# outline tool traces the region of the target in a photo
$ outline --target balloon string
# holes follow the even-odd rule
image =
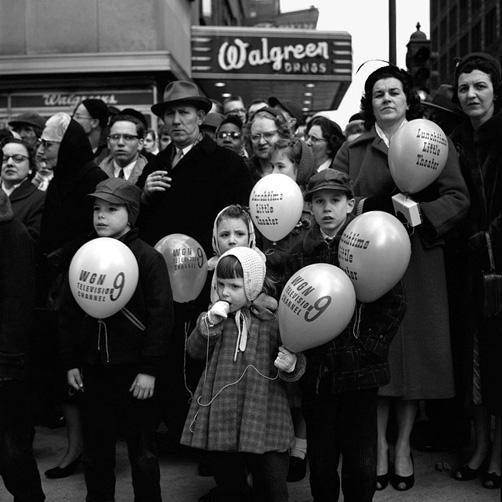
[[[98,351],[100,351],[101,333],[101,329],[103,326],[104,330],[105,347],[106,357],[106,362],[109,363],[109,358],[108,341],[107,328],[106,324],[103,320],[99,319],[98,320]]]
[[[355,322],[353,326],[353,336],[357,339],[359,338],[360,332],[360,323],[361,321],[363,304],[361,303],[356,310],[356,315]]]
[[[272,377],[264,374],[257,368],[254,365],[250,364],[245,368],[240,376],[234,381],[224,385],[207,403],[202,402],[202,396],[197,397],[197,404],[203,407],[207,407],[211,406],[214,401],[227,389],[232,386],[237,385],[243,378],[248,370],[249,369],[253,369],[261,376],[267,380],[272,381],[276,381],[279,377],[279,370],[277,370],[276,375]],[[199,411],[198,409],[192,420],[190,424],[189,429],[193,434],[195,424]]]
[[[184,343],[183,366],[183,370],[184,386],[190,397],[189,402],[193,401],[194,394],[191,390],[188,385],[187,378],[187,348],[188,334],[190,330],[190,321],[185,321],[184,326]]]

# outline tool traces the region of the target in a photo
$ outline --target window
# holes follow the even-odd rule
[[[449,36],[452,37],[452,36],[456,35],[458,23],[457,22],[457,7],[455,6],[450,10],[449,19]]]
[[[446,44],[447,30],[447,22],[446,17],[442,19],[440,25],[440,45],[443,46]]]
[[[466,23],[468,20],[468,0],[460,0],[459,5],[460,9],[460,18],[462,21],[462,23]]]
[[[466,34],[461,38],[460,43],[460,54],[463,56],[469,53],[469,38],[468,34]]]
[[[471,48],[473,52],[481,51],[481,23],[479,22],[473,27],[472,31]]]

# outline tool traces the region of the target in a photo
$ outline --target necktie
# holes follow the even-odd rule
[[[183,155],[183,150],[181,149],[176,149],[176,153],[173,159],[172,163],[172,167],[175,167],[180,160],[182,159]]]
[[[124,173],[124,169],[123,168],[119,168],[119,172],[117,177],[123,179],[125,179]]]

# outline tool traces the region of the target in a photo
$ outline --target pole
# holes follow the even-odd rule
[[[395,66],[396,62],[396,4],[395,0],[389,0],[389,63]]]

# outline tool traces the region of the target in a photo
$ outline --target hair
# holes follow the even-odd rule
[[[154,141],[157,141],[157,137],[158,137],[157,133],[154,129],[150,128],[148,129],[147,129],[145,133],[145,138],[148,134],[152,134]]]
[[[420,99],[418,95],[413,89],[413,83],[409,74],[405,71],[393,65],[389,65],[378,69],[371,73],[367,79],[364,86],[364,94],[361,100],[361,109],[364,119],[366,129],[370,129],[375,124],[376,120],[373,109],[372,99],[373,87],[378,80],[389,78],[396,78],[401,82],[406,99],[409,108],[405,116],[410,120],[422,116],[422,109],[420,103]]]
[[[242,97],[238,95],[231,95],[227,97],[226,97],[223,102],[222,105],[224,109],[225,104],[229,102],[238,101],[242,102],[244,105],[244,101]]]
[[[111,117],[109,125],[110,131],[112,127],[116,122],[125,121],[134,123],[136,126],[136,131],[139,139],[143,139],[145,135],[145,127],[141,120],[131,115],[119,113]]]
[[[0,141],[0,159],[3,159],[3,148],[5,145],[13,143],[22,145],[26,150],[28,154],[28,158],[29,166],[31,172],[28,176],[29,180],[35,175],[37,170],[36,163],[35,155],[36,153],[35,149],[31,148],[29,144],[24,141],[24,140],[13,137],[6,137]]]
[[[280,138],[286,139],[290,139],[292,135],[291,131],[287,122],[283,115],[279,112],[269,107],[265,107],[260,109],[252,115],[244,127],[247,150],[252,152],[253,150],[250,138],[252,125],[257,118],[266,118],[272,120],[277,128],[277,131]]]
[[[225,279],[244,278],[244,274],[242,266],[239,260],[234,256],[226,256],[221,258],[218,262],[216,269],[216,275],[218,279]]]
[[[248,208],[245,207],[238,204],[234,204],[227,207],[221,212],[218,217],[216,222],[216,226],[218,226],[222,220],[229,218],[236,219],[240,219],[246,223],[248,226],[250,222],[252,223],[251,217]]]
[[[315,125],[319,126],[323,136],[327,142],[328,152],[331,158],[334,158],[339,149],[346,139],[339,125],[335,122],[323,116],[316,116],[307,124],[306,133],[308,134],[311,128]]]
[[[225,124],[229,123],[235,125],[241,132],[243,128],[243,123],[241,119],[236,115],[229,115],[223,119],[218,127],[218,130]]]
[[[489,75],[494,91],[494,107],[496,111],[501,107],[502,93],[502,86],[500,70],[500,66],[496,66],[497,60],[492,61],[490,56],[482,54],[474,54],[470,57],[466,57],[465,62],[461,61],[455,69],[455,78],[453,91],[452,102],[459,105],[458,94],[458,82],[459,76],[463,73],[470,73],[475,70],[478,70]]]
[[[160,138],[164,133],[165,134],[169,135],[169,127],[165,124],[163,124],[159,129],[158,133]]]

